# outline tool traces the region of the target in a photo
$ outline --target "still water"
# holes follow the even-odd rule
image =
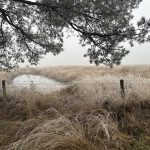
[[[13,79],[12,83],[13,87],[21,90],[24,89],[28,89],[32,90],[46,94],[48,94],[56,91],[61,90],[61,89],[66,87],[66,85],[62,83],[52,79],[41,76],[31,75],[24,74],[24,75],[17,76],[17,77]]]

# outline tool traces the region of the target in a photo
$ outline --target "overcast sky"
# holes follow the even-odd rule
[[[81,47],[79,44],[79,40],[75,37],[72,36],[67,39],[65,39],[64,44],[64,52],[60,53],[58,56],[54,56],[51,54],[46,55],[39,63],[39,66],[47,66],[74,65],[90,65],[88,59],[89,58],[84,58],[83,56],[86,52],[87,48],[85,47]],[[130,54],[123,59],[122,64],[150,64],[150,43],[145,43],[147,44],[140,45],[136,43],[132,48],[127,44],[124,45],[126,48],[130,50]],[[147,17],[145,18],[150,18],[150,0],[143,0],[138,9],[134,10],[135,21],[140,19],[143,16]]]

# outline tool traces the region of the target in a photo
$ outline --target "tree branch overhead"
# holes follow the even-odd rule
[[[10,61],[7,65],[1,61],[0,66],[1,70],[15,67],[19,62],[23,62],[26,58],[31,64],[37,64],[41,56],[42,56],[50,52],[54,54],[59,54],[63,49],[63,29],[73,30],[73,31],[77,32],[80,38],[80,42],[83,46],[85,45],[89,45],[89,48],[84,56],[88,56],[91,63],[93,62],[97,65],[102,64],[108,65],[112,64],[120,64],[123,57],[124,57],[130,52],[120,45],[123,42],[128,40],[132,47],[134,41],[141,43],[148,42],[150,41],[150,37],[149,33],[150,29],[150,21],[143,18],[137,23],[137,27],[132,25],[131,20],[133,19],[132,10],[136,8],[140,4],[141,0],[128,0],[118,1],[120,0],[111,1],[101,0],[103,1],[95,0],[96,1],[90,0],[88,2],[85,0],[63,0],[65,1],[57,0],[50,1],[48,0],[33,1],[29,0],[1,0],[0,4],[0,40],[1,38],[0,45],[1,53],[4,53],[4,55],[0,55],[4,61]]]

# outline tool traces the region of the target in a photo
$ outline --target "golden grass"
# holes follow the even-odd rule
[[[38,71],[38,73],[47,77],[48,77],[64,82],[68,82],[87,77],[93,77],[110,76],[125,77],[129,75],[132,76],[139,77],[150,78],[150,65],[132,65],[134,66],[128,65],[130,66],[118,66],[111,69],[107,67],[101,67],[103,66],[97,67],[93,67],[75,66],[71,66],[51,67],[40,68],[34,69],[37,74]]]
[[[122,66],[117,66],[112,69],[111,69],[108,67],[101,66],[97,67],[98,66],[93,67],[85,66],[67,66],[49,67],[38,67],[36,68],[28,67],[17,69],[7,73],[5,72],[1,72],[0,75],[0,79],[6,79],[10,80],[17,76],[18,75],[25,74],[29,74],[42,75],[46,77],[52,78],[59,81],[66,82],[70,82],[75,80],[80,79],[87,77],[94,77],[109,76],[126,77],[130,75],[131,76],[137,77],[150,78],[150,65],[126,65]]]
[[[52,93],[48,95],[43,95],[37,92],[25,89],[21,91],[9,91],[7,99],[6,98],[7,103],[0,105],[0,108],[5,108],[1,113],[6,115],[0,118],[4,122],[3,120],[20,121],[22,125],[17,128],[12,126],[14,132],[10,133],[5,130],[8,137],[12,136],[14,138],[7,140],[4,136],[4,134],[0,134],[0,142],[4,138],[4,142],[0,143],[1,149],[10,150],[10,149],[35,150],[42,150],[40,149],[50,150],[117,150],[131,149],[140,150],[144,149],[149,150],[150,147],[147,141],[149,140],[150,128],[150,82],[150,66],[121,66],[110,70],[109,68],[101,67],[56,67],[18,70],[19,74],[27,73],[43,75],[60,81],[67,82],[69,86],[59,92]],[[125,79],[125,91],[126,95],[125,99],[122,99],[119,84],[120,79]],[[18,73],[12,72],[12,77],[16,76]],[[4,125],[0,121],[0,126]],[[137,147],[143,147],[140,149]]]

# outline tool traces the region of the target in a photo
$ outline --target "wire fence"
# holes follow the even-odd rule
[[[1,85],[0,88],[0,92],[4,97],[7,93],[8,92],[20,92],[24,90],[24,91],[26,90],[32,92],[39,92],[44,94],[48,94],[61,89],[66,87],[66,85],[61,83],[39,83],[38,81],[36,82],[31,81],[29,82],[24,82],[26,81],[20,82],[8,82],[4,80],[3,80]]]
[[[1,83],[0,90],[0,94],[4,97],[6,97],[9,92],[13,93],[14,92],[18,92],[18,93],[24,90],[27,90],[31,92],[39,92],[45,94],[49,94],[56,91],[60,90],[67,87],[76,85],[80,90],[80,93],[83,93],[82,92],[88,95],[92,95],[96,94],[100,95],[107,95],[105,96],[112,95],[118,95],[122,97],[120,98],[124,98],[131,93],[136,93],[142,96],[143,95],[148,97],[149,96],[150,98],[150,82],[143,81],[141,82],[130,81],[120,80],[113,82],[95,81],[97,80],[90,82],[92,81],[86,81],[80,82],[82,81],[78,81],[71,83],[65,84],[58,82],[46,83],[48,82],[41,83],[37,81],[38,82],[29,81],[31,82],[8,82],[4,80]]]

